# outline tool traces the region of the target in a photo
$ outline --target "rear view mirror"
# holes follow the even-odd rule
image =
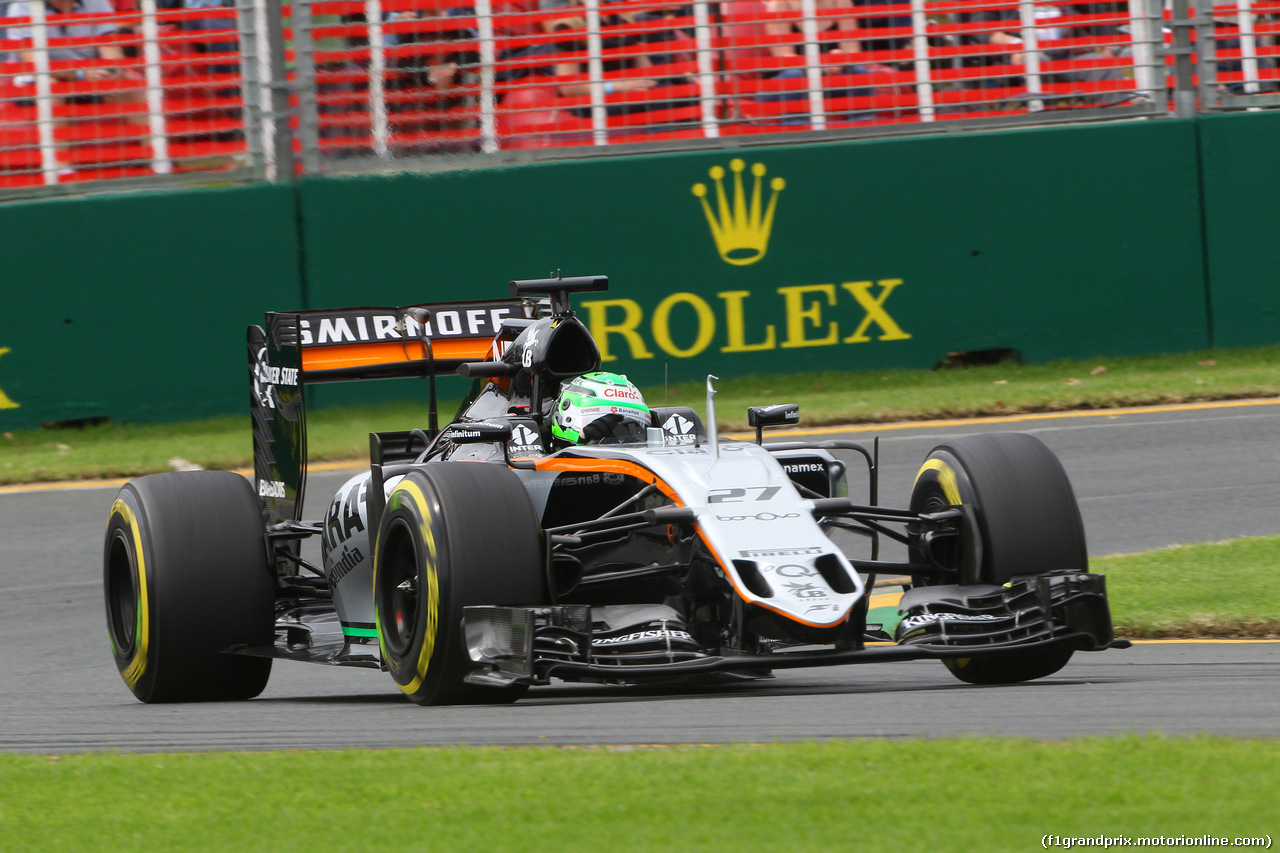
[[[748,424],[756,429],[756,443],[761,445],[763,428],[772,426],[791,425],[798,423],[799,413],[799,404],[777,404],[769,406],[748,407]]]

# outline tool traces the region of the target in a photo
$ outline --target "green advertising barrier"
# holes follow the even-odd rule
[[[1280,192],[1280,172],[1276,168],[1276,153],[1280,148],[1280,111],[1207,116],[1198,121],[1204,196],[1204,224],[1208,254],[1208,275],[1212,285],[1212,337],[1215,347],[1235,347],[1274,344],[1280,340],[1280,213],[1276,212]]]
[[[0,242],[4,247],[4,283],[0,293],[0,429],[30,429],[45,423],[107,418],[113,421],[171,421],[249,411],[245,327],[269,307],[297,307],[301,299],[294,195],[290,187],[260,185],[242,188],[95,197],[0,205]]]
[[[606,365],[643,382],[697,378],[829,369],[928,368],[952,352],[1011,348],[1029,360],[1202,349],[1207,338],[1194,122],[1172,120],[618,158],[614,157],[443,174],[306,180],[299,186],[309,301],[313,307],[500,297],[509,279],[540,277],[560,268],[566,275],[609,274],[611,290],[575,300],[601,346]]]
[[[7,264],[0,302],[0,430],[95,418],[117,421],[173,420],[246,411],[244,329],[266,311],[503,297],[512,278],[608,273],[611,289],[575,300],[611,367],[646,382],[831,369],[928,368],[950,353],[1007,348],[1032,361],[1270,343],[1277,338],[1280,294],[1267,280],[1278,261],[1270,203],[1277,179],[1266,167],[1280,112],[1187,120],[1165,120],[579,160],[441,173],[306,179],[296,183],[0,205]],[[321,405],[426,391],[394,382],[316,388],[311,402]],[[1213,283],[1211,342],[1206,269]]]

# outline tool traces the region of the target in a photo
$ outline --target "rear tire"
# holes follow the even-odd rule
[[[272,660],[224,653],[233,646],[269,646],[273,642],[275,582],[268,564],[262,517],[257,496],[246,478],[230,472],[202,471],[158,474],[134,480],[122,488],[109,513],[104,550],[104,590],[109,635],[116,664],[127,686],[143,703],[238,700],[256,697],[267,686]]]
[[[1014,576],[1041,575],[1061,568],[1087,572],[1088,558],[1083,524],[1071,484],[1058,458],[1035,436],[1015,433],[994,433],[964,437],[933,449],[918,473],[909,504],[913,512],[936,512],[956,505],[964,511],[961,536],[933,553],[944,565],[958,569],[961,584],[1004,584]],[[1071,648],[1055,647],[989,656],[945,660],[946,667],[960,680],[974,684],[1016,683],[1050,675],[1064,667],[1074,653]],[[912,562],[926,561],[918,545],[912,547]],[[928,585],[928,580],[916,579],[916,585]]]
[[[466,684],[465,675],[476,666],[468,655],[462,625],[463,607],[477,605],[543,606],[549,602],[545,578],[541,524],[521,482],[508,468],[491,463],[439,462],[413,470],[391,491],[377,534],[374,561],[375,616],[382,657],[398,687],[413,701],[421,705],[513,702],[525,693],[527,684],[500,688]]]

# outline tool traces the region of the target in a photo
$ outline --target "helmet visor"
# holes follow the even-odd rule
[[[597,418],[585,427],[582,433],[582,442],[592,444],[618,444],[642,442],[646,440],[645,426],[636,420],[617,414],[609,414]]]

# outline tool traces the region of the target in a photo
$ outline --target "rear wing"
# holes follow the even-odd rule
[[[429,377],[452,373],[463,363],[495,359],[501,355],[491,350],[504,321],[532,319],[538,308],[533,298],[426,304],[406,307],[368,307],[267,313],[265,326],[249,326],[247,338],[251,387],[255,483],[266,523],[300,520],[305,490],[306,457],[305,387],[314,384],[403,377]]]

